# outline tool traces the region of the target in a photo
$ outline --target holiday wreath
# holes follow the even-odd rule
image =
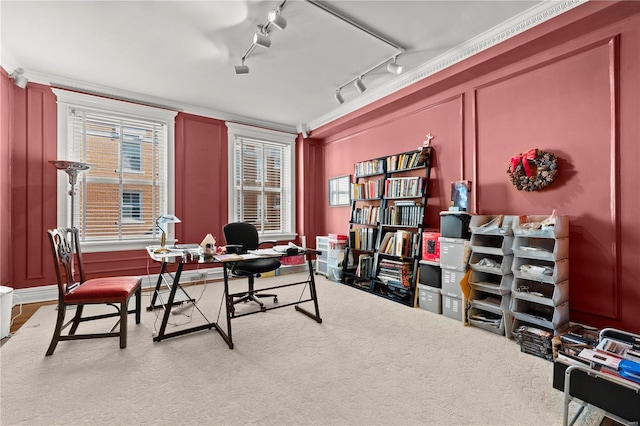
[[[543,189],[553,182],[557,174],[557,159],[555,155],[551,153],[537,149],[532,149],[524,153],[519,154],[511,159],[510,165],[507,171],[511,182],[514,187],[519,190],[532,191]]]

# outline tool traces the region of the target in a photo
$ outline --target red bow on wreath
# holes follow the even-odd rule
[[[529,160],[534,160],[537,156],[537,149],[532,149],[523,154],[520,154],[516,156],[511,158],[511,172],[514,172],[519,163],[522,162],[525,173],[528,178],[533,175],[529,164]]]

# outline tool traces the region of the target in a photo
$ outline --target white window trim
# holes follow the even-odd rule
[[[290,174],[291,199],[290,208],[291,225],[294,232],[288,233],[270,233],[260,235],[260,240],[272,240],[283,241],[296,239],[297,233],[295,232],[296,226],[296,196],[295,179],[296,175],[295,170],[295,142],[298,135],[289,133],[259,128],[231,122],[225,122],[228,132],[228,215],[229,221],[233,221],[234,213],[234,183],[235,179],[234,174],[234,147],[236,137],[252,138],[258,140],[271,141],[290,145],[290,163],[291,167]]]
[[[75,107],[92,110],[99,112],[109,111],[141,119],[160,121],[167,124],[166,154],[167,168],[167,214],[174,214],[175,204],[175,175],[174,150],[175,119],[177,112],[164,109],[73,92],[56,88],[51,88],[57,99],[57,111],[58,115],[57,126],[57,137],[58,141],[57,154],[59,160],[68,160],[68,115],[69,107]],[[85,241],[81,243],[82,252],[99,252],[143,249],[149,245],[158,244],[158,239],[144,239],[109,241]],[[57,218],[58,226],[63,227],[69,226],[70,211],[70,202],[68,178],[68,174],[60,172],[57,177]],[[175,241],[173,224],[167,227],[167,241],[170,243]]]

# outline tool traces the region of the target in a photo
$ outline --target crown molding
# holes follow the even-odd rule
[[[567,0],[563,1],[545,1],[489,30],[446,52],[417,68],[376,88],[368,90],[365,94],[346,102],[327,114],[307,123],[311,130],[316,129],[338,119],[409,86],[434,74],[456,64],[555,17],[585,3],[590,0]]]
[[[226,121],[230,121],[278,131],[297,134],[296,127],[253,118],[189,104],[180,103],[175,101],[114,88],[48,74],[27,71],[25,74],[30,81],[37,83],[93,95],[111,98],[124,101],[201,116]]]

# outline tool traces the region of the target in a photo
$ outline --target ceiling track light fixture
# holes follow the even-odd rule
[[[249,68],[246,64],[245,66],[244,60],[242,60],[242,64],[240,65],[235,66],[235,73],[238,74],[248,74],[249,72]]]
[[[23,89],[25,88],[28,82],[28,80],[24,75],[24,70],[21,68],[16,68],[9,76],[9,78],[13,79],[15,85]]]
[[[254,33],[253,40],[253,44],[264,48],[269,48],[271,45],[271,41],[269,37],[268,36],[268,32],[263,26],[259,26],[257,31]]]
[[[353,83],[359,93],[363,93],[367,89],[362,80],[364,76],[384,65],[387,65],[387,70],[391,73],[398,75],[402,72],[402,65],[397,63],[397,57],[405,52],[404,48],[390,41],[376,32],[330,8],[322,2],[314,0],[305,0],[309,3],[329,14],[373,37],[394,48],[397,51],[391,56],[345,83],[339,86],[336,90],[335,98],[340,104],[344,103],[344,98],[342,95],[341,90],[346,86]]]
[[[259,46],[263,48],[269,48],[271,45],[271,40],[269,37],[269,29],[271,25],[281,30],[285,29],[287,24],[286,20],[281,13],[288,0],[283,0],[278,7],[268,13],[267,20],[265,24],[258,26],[258,30],[254,32],[252,42],[249,47],[241,58],[242,65],[236,65],[235,70],[236,74],[249,74],[249,67],[245,65],[245,61],[252,53],[256,46]]]
[[[402,73],[403,68],[402,65],[398,64],[397,61],[397,56],[393,58],[393,61],[388,63],[387,68],[388,72],[398,75]]]
[[[273,10],[271,10],[268,14],[268,21],[277,28],[283,31],[286,27],[287,23],[286,19],[282,16],[281,11],[281,7],[278,8]]]

